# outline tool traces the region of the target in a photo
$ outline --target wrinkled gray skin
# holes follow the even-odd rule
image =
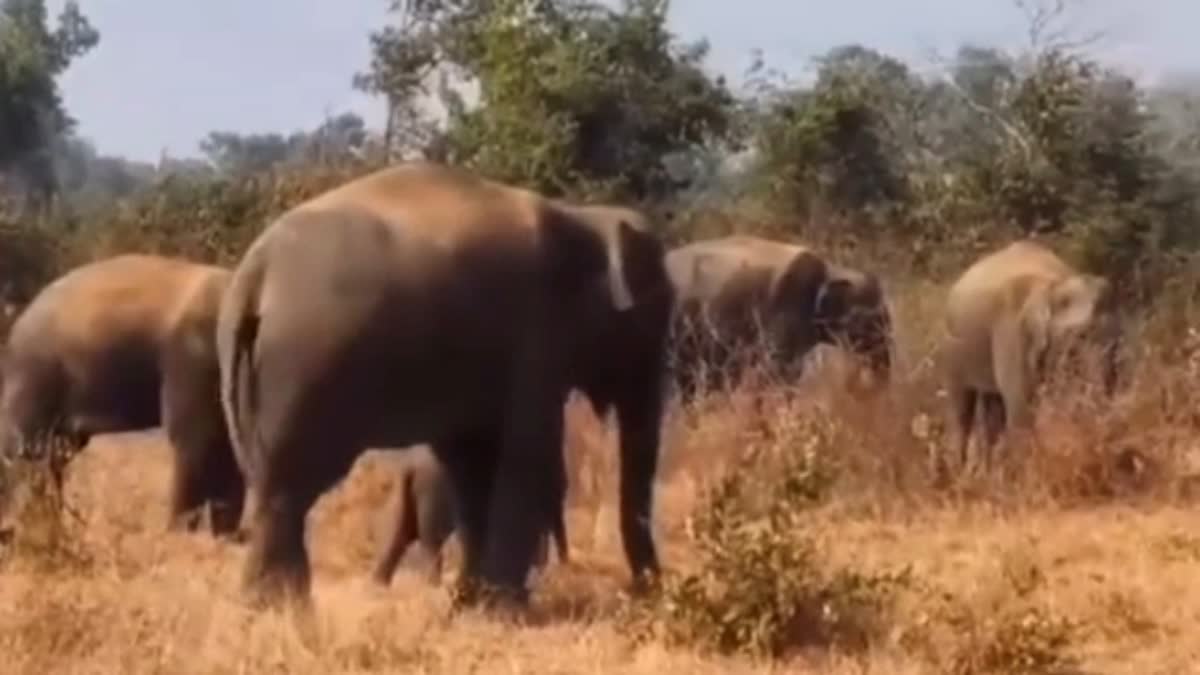
[[[863,357],[873,373],[885,383],[890,377],[892,342],[890,315],[880,283],[874,275],[828,262],[804,246],[745,235],[733,235],[694,242],[674,248],[667,254],[667,266],[677,297],[672,342],[675,353],[672,372],[683,401],[691,400],[700,384],[707,388],[720,387],[735,379],[750,363],[755,343],[763,337],[774,355],[770,361],[787,380],[799,375],[803,357],[818,344],[847,345],[852,353]],[[707,376],[700,382],[695,367],[704,363]]]
[[[441,578],[442,546],[456,527],[452,487],[445,473],[427,446],[403,452],[397,459],[399,465],[393,495],[386,522],[389,526],[372,572],[372,579],[381,586],[389,584],[397,566],[410,545],[416,542],[429,564],[428,573],[430,583],[437,583]],[[555,538],[560,563],[569,561],[561,498],[557,503],[561,507],[546,515],[550,521],[546,534],[540,540],[536,564],[545,565],[548,561],[548,538]],[[561,477],[565,489],[565,471]]]
[[[427,442],[450,476],[464,555],[456,596],[467,604],[494,596],[520,603],[546,513],[556,497],[554,475],[562,461],[563,403],[570,387],[584,390],[600,413],[615,408],[621,426],[621,523],[626,552],[635,580],[659,568],[649,526],[662,406],[662,373],[672,294],[663,263],[663,247],[637,212],[626,209],[581,208],[480,178],[461,168],[412,161],[360,177],[290,210],[266,228],[244,254],[223,301],[217,331],[224,406],[236,453],[258,499],[243,583],[252,601],[273,604],[288,597],[309,601],[310,571],[304,538],[305,516],[317,498],[345,475],[356,458],[368,447],[406,448]]]
[[[1037,386],[1044,379],[1046,366],[1060,356],[1072,357],[1077,346],[1089,344],[1103,348],[1103,386],[1111,396],[1117,380],[1117,358],[1121,337],[1110,283],[1101,277],[1078,273],[1048,248],[1032,240],[1020,240],[987,255],[970,266],[952,286],[947,297],[946,313],[945,374],[959,455],[964,466],[977,412],[981,412],[985,461],[990,463],[990,451],[1004,429],[1030,430]]]
[[[63,465],[95,435],[163,427],[174,454],[168,524],[169,529],[196,530],[206,506],[210,509],[210,526],[215,535],[235,535],[242,516],[245,486],[227,437],[219,393],[219,374],[213,338],[220,296],[229,278],[228,270],[173,258],[130,253],[92,262],[73,269],[46,286],[18,316],[9,334],[3,366],[3,393],[0,400],[3,451],[18,456],[36,456],[49,440],[66,444],[66,458],[51,464],[59,482]]]

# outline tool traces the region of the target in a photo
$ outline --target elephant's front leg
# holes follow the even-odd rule
[[[168,441],[172,448],[174,461],[168,521],[168,530],[194,531],[198,528],[205,504],[210,507],[210,527],[214,536],[233,536],[237,534],[243,514],[245,499],[245,482],[235,458],[220,408],[217,373],[182,360],[168,358],[161,392],[162,420]]]
[[[969,467],[969,450],[971,437],[974,426],[977,402],[977,394],[975,390],[966,386],[956,379],[951,379],[947,387],[947,395],[950,411],[950,424],[953,431],[952,438],[952,449],[957,458],[960,471],[965,474]],[[935,478],[939,483],[948,479],[947,461],[943,452],[935,452],[933,459],[933,470]]]
[[[997,335],[994,366],[996,379],[1006,418],[1005,456],[1011,456],[1013,450],[1026,447],[1028,443],[1035,441],[1033,410],[1042,356],[1026,352],[1032,348],[1014,322]]]
[[[489,499],[493,488],[498,446],[499,431],[489,428],[482,428],[430,445],[441,464],[452,485],[452,498],[462,553],[462,567],[453,593],[461,602],[470,603],[481,574],[489,517]]]
[[[641,366],[646,379],[635,383],[617,400],[617,418],[619,423],[620,477],[619,493],[620,527],[624,552],[632,578],[632,588],[636,591],[645,590],[651,578],[660,574],[660,565],[652,531],[653,491],[658,464],[663,406],[663,395],[657,369],[652,362]]]
[[[514,387],[509,397],[505,431],[496,467],[495,480],[490,498],[488,533],[481,578],[501,600],[524,604],[527,599],[526,581],[533,564],[538,540],[548,529],[546,506],[557,493],[555,487],[562,458],[564,408],[567,390],[559,376],[567,370],[558,366],[554,346],[539,339],[523,346],[521,357],[514,362]],[[552,333],[555,327],[533,332],[539,337]]]
[[[1000,394],[993,392],[986,392],[981,397],[983,436],[982,453],[986,461],[985,468],[990,471],[991,459],[992,454],[1007,423],[1007,415],[1003,398]]]

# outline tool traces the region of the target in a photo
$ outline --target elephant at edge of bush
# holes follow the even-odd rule
[[[692,242],[676,247],[667,253],[667,266],[676,294],[676,319],[673,323],[673,378],[684,402],[693,398],[698,385],[696,366],[705,365],[704,387],[717,387],[737,377],[749,364],[747,351],[762,337],[771,351],[770,363],[777,372],[790,377],[799,373],[803,357],[819,343],[847,346],[883,384],[890,379],[893,343],[891,319],[883,290],[876,275],[829,262],[806,246],[749,235],[738,234]]]
[[[399,464],[391,502],[387,509],[385,538],[372,570],[372,580],[383,587],[388,585],[404,553],[415,542],[428,562],[428,580],[436,584],[441,578],[442,559],[441,550],[456,526],[452,489],[444,470],[426,445],[403,453],[395,459]],[[549,523],[546,532],[540,537],[536,562],[539,566],[548,563],[548,539],[554,538],[559,561],[566,563],[569,558],[561,496],[555,503],[561,507],[548,514]],[[561,474],[560,495],[565,496],[565,471]]]
[[[1122,338],[1112,285],[1103,277],[1077,272],[1053,251],[1035,240],[1023,239],[989,253],[968,267],[951,286],[946,299],[944,374],[958,454],[964,467],[977,413],[981,412],[985,463],[1002,429],[1030,431],[1036,391],[1050,363],[1061,363],[1059,357],[1076,358],[1082,345],[1091,345],[1101,349],[1103,390],[1108,397],[1114,393],[1118,372],[1118,354]],[[939,472],[945,469],[942,460],[935,466]]]
[[[84,448],[93,435],[162,427],[173,452],[173,475],[170,488],[168,530],[196,530],[207,506],[213,535],[238,537],[246,489],[230,445],[220,401],[219,374],[214,335],[220,297],[230,277],[230,270],[171,257],[143,254],[123,254],[83,264],[63,274],[40,291],[13,323],[4,355],[0,416],[4,451],[31,459],[50,448],[54,480],[61,484],[61,472],[69,458]]]
[[[659,568],[649,524],[662,414],[662,374],[673,293],[665,268],[663,246],[639,211],[615,207],[581,207],[489,179],[452,165],[413,160],[363,175],[300,204],[273,221],[246,250],[223,299],[217,331],[224,407],[236,454],[257,498],[242,588],[252,605],[275,604],[286,597],[309,603],[311,576],[304,536],[306,515],[317,498],[342,478],[365,449],[430,445],[452,483],[464,563],[454,590],[457,604],[499,601],[523,606],[536,541],[555,493],[553,476],[563,451],[564,404],[569,388],[582,388],[600,413],[614,407],[620,424],[620,504],[623,541],[635,581]]]

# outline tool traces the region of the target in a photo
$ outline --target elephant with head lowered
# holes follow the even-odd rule
[[[125,254],[87,263],[64,274],[41,290],[15,320],[7,341],[0,401],[4,452],[31,458],[47,448],[66,446],[59,460],[51,464],[59,481],[62,464],[86,445],[92,435],[162,427],[172,448],[174,464],[167,525],[172,529],[195,530],[207,505],[214,535],[236,535],[242,515],[245,485],[230,446],[221,405],[214,333],[220,298],[230,276],[229,270],[175,258],[138,254]]]
[[[885,382],[890,377],[892,342],[890,313],[879,281],[874,274],[831,263],[804,246],[747,235],[732,235],[684,244],[667,253],[667,265],[676,294],[676,314],[672,342],[675,353],[674,378],[684,401],[691,399],[700,383],[696,376],[696,367],[703,365],[707,375],[703,381],[706,387],[719,386],[737,377],[747,365],[755,346],[767,345],[772,355],[768,362],[784,374],[797,372],[804,356],[818,344],[843,345],[864,359],[870,370]]]
[[[467,603],[493,593],[522,603],[537,541],[558,493],[555,476],[562,461],[565,398],[572,387],[584,390],[599,413],[614,408],[620,425],[620,512],[626,555],[636,580],[659,569],[649,523],[659,442],[665,350],[673,297],[661,244],[638,211],[613,207],[580,207],[444,164],[416,160],[375,171],[312,198],[275,219],[245,251],[223,300],[217,331],[224,406],[236,454],[257,498],[243,584],[251,599],[271,603],[288,596],[307,601],[311,582],[304,519],[316,499],[343,477],[365,449],[429,445],[453,487],[463,563],[455,595]]]
[[[1050,363],[1063,363],[1058,358],[1078,356],[1080,347],[1089,344],[1101,348],[1104,392],[1111,394],[1116,383],[1120,330],[1111,284],[1102,277],[1077,272],[1050,249],[1033,240],[1019,240],[981,258],[964,271],[948,291],[945,315],[945,375],[960,458],[965,463],[978,407],[983,414],[984,444],[989,453],[1003,428],[1029,429],[1036,390]]]
[[[441,576],[441,549],[456,526],[452,488],[439,462],[426,445],[399,454],[395,459],[399,463],[391,505],[388,510],[384,542],[373,567],[372,579],[383,587],[389,583],[404,553],[415,543],[428,562],[429,581],[436,584]],[[554,502],[560,507],[547,514],[549,524],[539,543],[537,563],[542,566],[548,562],[548,538],[554,538],[559,562],[567,562],[569,558],[562,505],[566,478],[564,470],[561,476],[560,498]]]

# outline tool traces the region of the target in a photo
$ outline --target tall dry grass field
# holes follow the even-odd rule
[[[310,530],[316,612],[308,624],[288,614],[251,612],[237,598],[244,547],[216,542],[206,535],[164,534],[168,454],[158,433],[100,437],[71,465],[66,493],[73,515],[47,515],[36,498],[14,498],[6,518],[19,526],[0,563],[0,670],[6,673],[530,673],[1127,673],[1200,673],[1200,514],[1190,500],[1200,413],[1195,397],[1198,369],[1186,331],[1135,341],[1137,363],[1124,391],[1107,407],[1078,382],[1062,387],[1039,413],[1037,448],[1005,455],[994,472],[931,486],[928,457],[947,445],[936,377],[936,318],[944,288],[930,284],[892,287],[900,351],[895,380],[882,395],[856,385],[831,349],[823,351],[807,379],[788,390],[753,384],[713,394],[686,410],[674,405],[667,420],[656,501],[656,527],[665,566],[673,572],[660,598],[630,603],[621,592],[628,579],[617,530],[614,434],[579,400],[569,404],[569,565],[553,564],[538,576],[528,625],[517,626],[473,613],[448,616],[446,594],[403,567],[389,589],[365,581],[391,479],[387,456],[369,454],[313,511]],[[458,554],[451,542],[447,569],[452,574]]]

